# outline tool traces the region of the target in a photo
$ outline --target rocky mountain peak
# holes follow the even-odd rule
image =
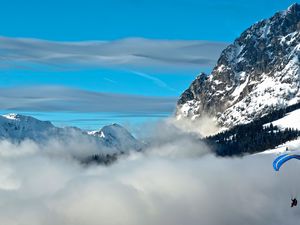
[[[187,90],[179,97],[176,115],[178,119],[185,117],[195,119],[205,113],[215,117],[221,126],[231,127],[238,124],[248,122],[267,113],[274,108],[280,108],[298,102],[300,98],[300,94],[299,90],[300,84],[299,58],[300,54],[300,4],[293,4],[287,10],[277,13],[270,18],[256,23],[243,32],[233,43],[223,50],[217,62],[217,64],[209,75],[201,74],[195,79]]]
[[[294,14],[298,14],[299,16],[300,8],[300,4],[296,3],[292,4],[291,7],[290,5],[286,11],[286,13]]]

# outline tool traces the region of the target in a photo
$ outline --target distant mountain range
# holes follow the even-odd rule
[[[61,128],[54,126],[50,121],[42,121],[32,117],[16,114],[8,114],[6,115],[0,116],[0,139],[6,139],[16,143],[26,140],[31,140],[39,144],[42,144],[52,139],[60,140],[66,142],[71,141],[75,138],[83,138],[94,143],[99,146],[99,153],[101,153],[103,149],[108,150],[112,153],[121,152],[127,152],[131,150],[140,151],[143,144],[134,137],[123,127],[117,124],[108,125],[104,127],[99,131],[87,132],[75,127],[69,127]]]

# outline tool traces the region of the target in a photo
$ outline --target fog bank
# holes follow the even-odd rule
[[[95,224],[117,225],[122,224],[126,225],[155,224],[161,225],[204,224],[208,225],[223,224],[237,225],[244,224],[294,224],[299,220],[300,212],[299,208],[290,208],[290,194],[296,194],[300,187],[300,180],[296,178],[300,167],[299,161],[294,161],[285,166],[280,174],[276,175],[272,168],[273,155],[257,155],[240,158],[217,158],[210,153],[206,146],[187,138],[169,138],[158,135],[162,138],[144,153],[135,153],[121,159],[110,167],[98,166],[83,166],[71,157],[65,157],[55,154],[48,154],[47,145],[42,149],[30,141],[25,141],[20,146],[1,141],[0,146],[0,223],[8,225],[55,225],[59,224],[70,225]],[[56,144],[56,152],[62,152],[67,146]],[[82,145],[82,151],[90,147]],[[184,150],[178,155],[179,149]],[[167,133],[160,129],[161,133]]]

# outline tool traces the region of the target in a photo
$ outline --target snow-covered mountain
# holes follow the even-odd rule
[[[108,125],[103,127],[101,130],[97,131],[88,132],[89,135],[92,135],[98,137],[103,140],[106,146],[109,147],[115,148],[121,150],[126,149],[130,149],[140,151],[142,148],[143,144],[136,139],[130,132],[123,127],[117,124],[111,124],[113,125]]]
[[[28,139],[40,144],[51,139],[62,140],[60,141],[68,142],[75,138],[83,138],[99,145],[99,150],[103,146],[106,150],[110,148],[112,152],[125,152],[131,150],[141,150],[142,144],[135,138],[123,127],[117,124],[114,124],[103,127],[100,131],[92,132],[87,132],[75,127],[67,127],[63,128],[55,127],[50,121],[41,121],[33,117],[16,114],[9,114],[0,116],[0,139],[6,139],[15,142],[19,142]]]
[[[222,52],[217,64],[209,75],[202,73],[194,80],[190,86],[180,97],[178,101],[176,115],[178,119],[185,118],[196,119],[202,115],[207,114],[214,117],[220,125],[230,128],[236,125],[250,122],[276,109],[282,108],[299,102],[300,98],[300,72],[299,68],[300,46],[300,4],[293,4],[285,11],[276,13],[273,17],[261,21],[253,25],[242,33],[240,37],[238,38]]]
[[[35,141],[42,141],[57,134],[61,132],[61,129],[54,126],[51,122],[47,121],[41,121],[29,116],[27,116],[16,114],[9,114],[0,116],[0,139],[8,139],[15,142],[21,141],[25,139],[29,139]]]

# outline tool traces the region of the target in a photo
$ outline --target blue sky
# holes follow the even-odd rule
[[[238,0],[221,1],[181,0],[79,0],[75,1],[63,0],[40,1],[36,0],[11,0],[0,2],[0,58],[0,90],[3,94],[0,110],[4,113],[9,112],[16,112],[34,115],[39,118],[52,120],[60,125],[75,125],[88,129],[93,129],[115,121],[121,123],[133,123],[158,118],[172,114],[178,96],[185,90],[200,71],[210,72],[222,49],[236,38],[244,30],[252,24],[260,20],[271,16],[276,12],[285,9],[296,1],[254,0],[250,1]],[[105,107],[99,96],[107,92],[111,101],[104,104],[117,104],[113,97],[122,96],[123,101],[132,103],[131,99],[135,99],[139,106]],[[72,97],[72,104],[76,104],[80,107],[63,107],[64,93],[70,97],[77,96],[78,102]],[[82,93],[87,94],[97,97],[93,103],[85,104],[86,99],[77,94]],[[47,90],[47,96],[40,97],[38,92],[28,90]],[[22,97],[24,104],[11,104],[12,100]],[[53,87],[59,88],[61,95],[58,96]],[[144,97],[148,105],[141,106]],[[6,94],[19,92],[23,91],[13,96]],[[27,99],[40,99],[33,102]],[[86,108],[81,111],[80,106]],[[152,108],[149,113],[149,104]]]
[[[162,39],[179,39],[200,40],[231,41],[246,28],[257,21],[272,15],[277,11],[283,10],[296,1],[282,0],[206,0],[75,0],[46,0],[42,1],[38,0],[10,0],[1,2],[0,13],[0,23],[2,35],[18,37],[31,37],[45,39],[65,41],[80,40],[109,40],[130,37],[140,37]]]

